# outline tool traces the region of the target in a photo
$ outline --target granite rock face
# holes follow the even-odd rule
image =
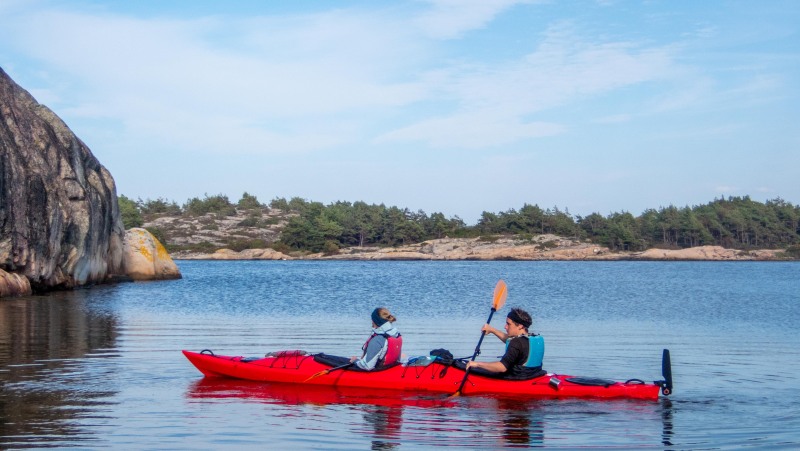
[[[30,284],[27,278],[15,273],[8,273],[0,269],[0,297],[5,297],[29,295],[31,294],[31,289]]]
[[[48,108],[40,104],[26,91],[19,86],[0,67],[0,269],[25,276],[34,291],[69,288],[103,281],[112,275],[123,273],[123,245],[124,229],[120,217],[114,180],[111,175],[97,160],[86,145]]]
[[[134,280],[153,280],[178,279],[182,277],[178,268],[162,244],[148,230],[141,228],[132,228],[126,232],[124,240],[124,258],[126,275]]]

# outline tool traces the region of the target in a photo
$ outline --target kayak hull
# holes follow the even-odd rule
[[[316,374],[329,370],[330,366],[315,361],[313,355],[289,351],[274,353],[263,358],[246,358],[239,356],[225,356],[204,352],[200,353],[184,350],[183,354],[205,377],[238,379],[254,381],[299,384],[311,386],[356,387],[372,389],[396,390],[452,394],[456,392],[464,376],[463,370],[453,366],[446,366],[437,362],[424,366],[409,366],[399,365],[385,370],[373,372],[338,370],[312,378]],[[549,373],[531,380],[515,381],[493,378],[470,373],[461,391],[461,395],[503,395],[539,398],[601,398],[658,399],[661,386],[636,380],[625,382],[606,381],[599,385],[586,385],[585,378]]]

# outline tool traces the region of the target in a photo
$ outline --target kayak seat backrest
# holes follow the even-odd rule
[[[510,374],[499,372],[500,373],[488,371],[480,368],[475,368],[470,370],[470,374],[472,374],[490,378],[505,380],[516,381],[531,380],[546,375],[548,372],[542,369],[537,371],[525,374]],[[466,362],[461,360],[455,360],[453,366],[461,370],[466,370]]]
[[[349,357],[331,355],[320,353],[313,356],[314,360],[319,363],[327,366],[336,367],[344,365],[350,362]],[[401,364],[398,362],[393,363],[393,364],[385,366],[378,366],[370,372],[375,372],[385,370]],[[347,371],[355,371],[368,372],[354,365],[344,369]]]
[[[378,365],[371,371],[374,372],[381,371],[389,369],[402,364],[398,361],[392,363],[388,365]]]

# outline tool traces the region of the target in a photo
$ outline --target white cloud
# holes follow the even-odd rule
[[[375,17],[330,12],[303,17],[232,19],[207,18],[180,20],[135,18],[46,10],[20,16],[8,32],[34,57],[46,63],[54,72],[45,76],[68,84],[74,96],[63,100],[48,90],[34,89],[41,101],[52,106],[61,101],[60,110],[84,118],[117,118],[131,136],[147,136],[156,142],[171,142],[178,148],[205,149],[227,152],[231,147],[302,152],[333,147],[355,139],[350,133],[358,128],[348,125],[346,116],[356,116],[370,110],[394,108],[420,100],[426,95],[424,84],[396,76],[394,70],[405,64],[411,64],[418,49],[414,39],[393,28],[393,23],[376,23]],[[214,137],[192,138],[207,135],[209,130],[215,130]]]
[[[494,17],[506,10],[518,4],[534,3],[530,0],[427,0],[433,7],[419,16],[416,20],[417,25],[429,36],[434,38],[449,39],[457,38],[469,31],[482,28],[492,21]]]
[[[689,77],[680,77],[676,79],[672,88],[660,94],[653,96],[652,105],[651,110],[657,113],[668,113],[693,108],[707,104],[709,97],[713,95],[715,84],[712,78],[698,75]]]
[[[565,132],[565,126],[560,124],[543,122],[533,122],[523,123],[516,118],[505,115],[494,115],[489,111],[481,111],[472,113],[458,114],[426,120],[385,134],[377,138],[378,143],[398,141],[422,141],[433,148],[459,148],[472,149],[498,146],[515,142],[527,138],[535,138],[559,134]]]
[[[354,108],[394,105],[419,98],[418,87],[406,82],[385,83],[379,78],[385,74],[380,63],[381,59],[394,66],[389,49],[399,47],[401,42],[388,42],[368,21],[342,20],[336,13],[324,18],[316,17],[303,27],[282,33],[283,29],[273,30],[279,36],[268,41],[255,39],[255,33],[268,32],[272,21],[247,20],[224,23],[211,19],[181,21],[128,19],[114,16],[91,16],[54,12],[38,15],[22,26],[31,30],[34,21],[41,29],[34,35],[27,35],[25,40],[31,52],[103,90],[105,95],[121,92],[135,92],[159,98],[167,96],[192,105],[213,104],[218,110],[228,108],[240,112],[264,112],[281,116],[344,111]],[[233,34],[232,39],[247,39],[249,47],[221,48],[210,39],[221,34]],[[293,53],[289,56],[281,45],[292,45]],[[335,22],[337,29],[350,31],[337,34],[329,22]],[[383,41],[381,48],[375,47],[375,41]],[[76,53],[75,48],[85,49]]]
[[[65,100],[64,110],[83,118],[117,118],[126,132],[186,148],[225,152],[233,148],[259,149],[265,153],[323,150],[365,139],[378,143],[413,140],[437,147],[489,147],[566,132],[566,125],[530,116],[621,87],[658,79],[670,73],[671,57],[666,49],[649,49],[623,42],[599,43],[581,40],[574,27],[565,22],[550,27],[531,51],[519,59],[491,65],[469,62],[434,61],[423,37],[414,35],[403,18],[385,12],[331,11],[304,15],[177,19],[139,19],[109,14],[74,13],[54,9],[39,11],[16,20],[12,32],[29,53],[66,75],[64,82],[80,94]],[[420,16],[420,20],[452,36],[486,24],[499,13],[521,1],[469,2],[442,0]],[[384,131],[368,131],[367,122],[398,111],[414,118],[412,122]],[[215,138],[192,139],[206,134],[215,129]],[[434,105],[433,115],[422,109],[422,105]]]
[[[548,31],[543,42],[522,59],[502,65],[450,67],[437,88],[458,105],[447,114],[421,120],[383,135],[378,141],[423,140],[434,147],[461,147],[470,148],[489,147],[511,143],[521,140],[563,133],[568,127],[547,120],[547,112],[618,88],[663,79],[673,63],[669,51],[661,49],[640,49],[629,43],[598,44],[581,41],[569,28],[557,27]],[[531,121],[530,115],[540,115],[545,120]]]
[[[618,115],[613,115],[601,117],[594,120],[593,122],[601,124],[617,124],[629,122],[633,117],[629,114],[616,114]]]

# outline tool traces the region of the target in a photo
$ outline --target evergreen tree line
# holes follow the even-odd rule
[[[223,194],[190,199],[182,206],[163,199],[134,201],[120,195],[120,208],[126,228],[141,226],[143,217],[155,215],[184,215],[199,216],[211,213],[224,216],[230,216],[243,209],[257,213],[264,209],[277,209],[288,214],[288,222],[281,235],[281,247],[314,252],[332,252],[342,247],[373,245],[391,246],[416,243],[431,239],[448,237],[473,237],[491,235],[515,235],[530,236],[547,233],[596,243],[617,250],[644,250],[650,248],[685,248],[704,245],[716,245],[739,249],[800,247],[800,207],[778,198],[763,203],[751,200],[749,196],[721,198],[704,205],[680,208],[673,206],[649,209],[637,217],[628,212],[612,213],[606,216],[596,213],[583,217],[570,215],[569,211],[526,204],[521,208],[498,213],[483,212],[476,225],[468,226],[457,216],[447,219],[441,212],[432,214],[391,206],[339,201],[328,205],[299,198],[275,198],[267,205],[261,204],[255,196],[245,193],[235,205]]]

